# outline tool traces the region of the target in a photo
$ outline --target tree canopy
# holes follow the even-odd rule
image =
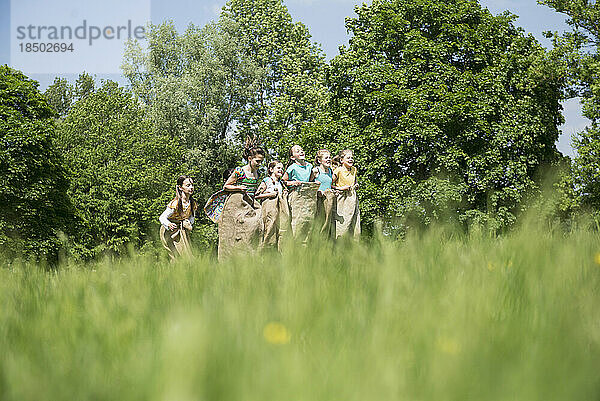
[[[573,161],[572,177],[576,199],[581,207],[597,214],[600,207],[600,88],[598,81],[600,69],[600,57],[598,53],[598,46],[600,42],[600,27],[598,23],[600,16],[600,6],[595,2],[576,0],[544,0],[540,2],[568,16],[567,23],[571,25],[574,30],[562,34],[554,33],[554,53],[559,57],[555,64],[563,64],[569,80],[568,95],[573,96],[580,96],[583,109],[583,115],[591,121],[590,125],[574,137],[573,146],[577,153]]]
[[[439,218],[457,216],[462,223],[484,223],[495,229],[513,223],[523,200],[538,188],[535,177],[540,168],[558,160],[559,156],[554,144],[560,134],[557,127],[563,121],[560,104],[563,79],[554,69],[540,44],[513,24],[514,16],[506,14],[495,16],[472,0],[452,0],[441,2],[426,0],[374,0],[372,4],[356,8],[357,17],[346,21],[351,36],[350,43],[331,63],[329,79],[336,121],[343,121],[337,140],[356,151],[362,178],[362,200],[367,223],[378,216],[388,220],[412,218],[425,224]]]
[[[38,83],[29,79],[21,73],[5,65],[0,67],[0,158],[0,248],[13,255],[24,254],[52,260],[57,259],[60,242],[58,237],[59,231],[64,231],[70,221],[71,207],[65,191],[69,185],[61,156],[56,147],[54,112],[38,89]]]
[[[68,193],[74,205],[78,225],[77,234],[74,239],[75,252],[84,258],[96,256],[106,251],[120,253],[129,245],[139,247],[152,238],[157,226],[157,219],[165,205],[174,195],[174,184],[181,167],[181,151],[177,143],[167,133],[154,133],[141,105],[128,91],[108,80],[97,90],[90,92],[72,105],[68,115],[60,123],[58,129],[60,151],[64,156],[71,183]]]

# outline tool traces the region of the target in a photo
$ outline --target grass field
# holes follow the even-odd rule
[[[436,229],[393,245],[383,240],[355,246],[330,245],[288,248],[283,255],[265,254],[217,263],[211,255],[170,263],[137,256],[115,262],[101,262],[85,266],[65,265],[53,273],[26,264],[0,268],[0,400],[513,400],[600,400],[600,237],[584,230],[567,235],[547,229],[526,228],[495,239],[482,235],[463,236]]]

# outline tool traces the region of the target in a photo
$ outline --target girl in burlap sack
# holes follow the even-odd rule
[[[284,202],[283,195],[283,188],[280,181],[284,171],[283,163],[277,160],[269,162],[268,171],[269,176],[263,179],[257,190],[255,198],[261,202],[262,214],[264,226],[263,245],[265,247],[277,248],[280,242],[280,224],[287,213],[287,202]]]
[[[330,151],[322,149],[317,152],[315,159],[315,166],[312,171],[312,175],[316,181],[320,184],[317,194],[317,204],[316,217],[317,227],[321,235],[327,238],[335,235],[335,224],[334,215],[335,211],[336,195],[332,188],[333,172],[331,166],[332,159]]]
[[[191,249],[189,235],[193,225],[197,208],[197,203],[192,195],[194,191],[193,181],[189,176],[183,175],[178,178],[176,188],[176,196],[167,206],[165,210],[159,218],[161,224],[160,233],[161,242],[172,260],[178,256],[185,255],[191,255]]]
[[[359,204],[356,189],[358,188],[357,175],[357,168],[354,166],[353,153],[350,149],[344,149],[333,159],[333,163],[336,167],[333,172],[333,188],[338,191],[336,198],[335,231],[335,237],[338,238],[345,235],[349,235],[356,239],[360,236],[361,229],[360,224],[360,215]]]
[[[298,145],[293,145],[290,150],[290,157],[292,162],[286,171],[282,179],[289,189],[287,199],[289,207],[292,233],[295,238],[306,245],[311,230],[313,226],[316,209],[317,191],[319,187],[319,183],[315,183],[312,174],[312,165],[307,161],[302,147]]]
[[[218,224],[219,243],[218,248],[218,257],[221,259],[237,252],[251,252],[260,248],[262,243],[263,229],[262,213],[260,206],[255,200],[255,194],[259,181],[259,175],[258,170],[265,157],[265,152],[259,145],[256,137],[250,138],[246,140],[243,156],[248,163],[242,167],[236,167],[226,181],[222,190],[211,196],[204,208],[207,215],[212,221]]]

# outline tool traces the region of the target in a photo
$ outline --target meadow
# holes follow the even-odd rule
[[[525,227],[494,239],[483,233],[460,234],[446,229],[434,229],[394,242],[381,238],[359,244],[311,244],[306,248],[289,245],[282,254],[266,253],[218,262],[209,254],[170,263],[165,259],[137,256],[82,265],[66,262],[53,272],[28,263],[5,264],[0,270],[0,399],[5,400],[542,400],[597,400],[600,396],[600,235],[583,229],[566,234],[548,227]]]

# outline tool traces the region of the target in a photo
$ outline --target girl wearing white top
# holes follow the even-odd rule
[[[197,208],[197,202],[193,199],[192,195],[194,191],[193,182],[190,176],[183,175],[178,178],[176,188],[176,196],[167,206],[165,210],[159,218],[161,224],[160,233],[161,240],[171,259],[175,259],[177,256],[185,254],[191,255],[191,248],[189,240],[189,233],[192,229],[195,212]]]

